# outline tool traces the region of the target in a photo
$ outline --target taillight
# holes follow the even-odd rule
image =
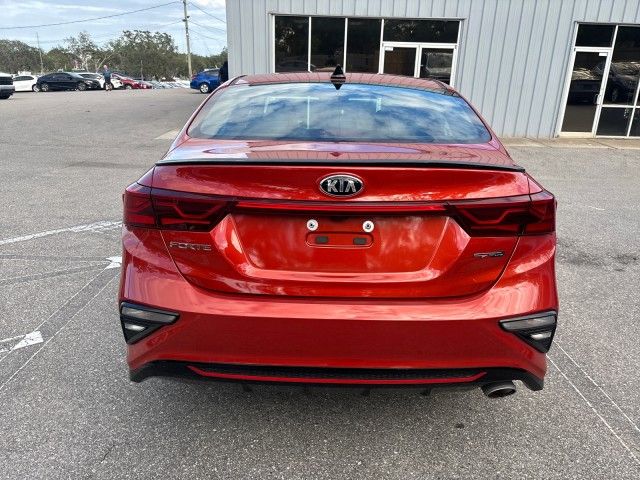
[[[134,183],[127,188],[124,195],[124,223],[128,226],[132,226],[170,230],[197,231],[209,231],[223,219],[229,211],[234,202],[228,200],[188,193],[157,189],[153,189]]]
[[[493,199],[453,202],[449,204],[450,213],[470,236],[507,236],[549,233],[555,231],[555,215],[556,205],[554,196],[544,190],[535,194]]]
[[[135,183],[125,189],[124,200],[124,216],[123,220],[125,224],[129,226],[150,227],[155,227],[156,223],[151,201],[151,188]]]
[[[304,202],[233,199],[151,188],[135,183],[126,189],[124,197],[124,223],[129,226],[188,231],[210,231],[233,209],[266,213],[283,212],[294,214],[317,211],[338,215],[376,214],[387,215],[428,215],[435,216],[450,215],[471,236],[508,236],[542,234],[555,231],[555,216],[556,204],[554,196],[544,190],[536,194],[478,200],[442,202]]]
[[[153,189],[152,194],[153,209],[155,213],[157,227],[163,229],[197,231],[209,231],[225,217],[233,203],[227,200],[187,193]]]

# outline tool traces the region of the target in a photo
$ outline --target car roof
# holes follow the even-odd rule
[[[441,93],[451,95],[458,95],[457,91],[450,86],[438,80],[387,74],[361,73],[345,73],[346,80],[345,83],[350,83],[392,86],[441,92]],[[243,84],[256,85],[291,83],[330,83],[332,72],[289,72],[287,73],[280,73],[249,75],[238,77],[231,84],[239,85]]]

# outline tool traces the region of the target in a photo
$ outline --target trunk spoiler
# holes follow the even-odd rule
[[[326,159],[284,159],[262,158],[237,158],[197,158],[187,159],[181,158],[173,159],[169,158],[158,161],[155,165],[192,165],[196,164],[209,165],[277,165],[288,166],[299,165],[322,166],[370,166],[374,167],[387,165],[397,167],[466,169],[504,171],[525,172],[525,168],[518,165],[511,165],[491,164],[479,162],[435,160],[417,160],[359,159],[338,160]]]

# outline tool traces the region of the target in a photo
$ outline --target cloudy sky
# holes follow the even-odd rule
[[[39,35],[41,47],[46,50],[63,43],[63,39],[84,30],[90,33],[97,44],[103,44],[120,33],[123,29],[138,29],[166,32],[172,34],[180,51],[185,51],[185,39],[183,19],[183,6],[180,0],[102,0],[0,0],[0,39],[17,39],[36,46],[36,34]],[[188,0],[190,21],[191,47],[193,52],[205,55],[218,53],[226,44],[225,0]],[[115,17],[57,26],[41,26],[47,24],[68,22],[112,15],[158,6],[158,7],[135,13]]]

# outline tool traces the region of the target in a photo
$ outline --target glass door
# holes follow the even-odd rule
[[[617,26],[616,38],[606,81],[603,104],[596,130],[596,136],[613,136],[617,137],[638,136],[638,95],[640,80],[640,27],[634,26]]]
[[[454,80],[457,47],[453,44],[408,43],[404,42],[383,42],[382,57],[380,73],[403,75],[419,78],[432,78],[451,85]]]
[[[383,51],[384,59],[382,63],[383,67],[383,73],[409,76],[416,77],[416,62],[418,58],[418,46],[401,46],[385,43],[383,46]]]
[[[424,78],[432,78],[443,82],[451,86],[454,75],[453,69],[455,64],[454,58],[455,56],[455,48],[443,48],[421,47],[419,71],[419,77]]]
[[[561,133],[594,134],[594,124],[602,105],[604,97],[604,80],[609,69],[611,53],[609,49],[599,49],[591,48],[585,49],[575,48],[573,66],[571,72],[562,126]]]

